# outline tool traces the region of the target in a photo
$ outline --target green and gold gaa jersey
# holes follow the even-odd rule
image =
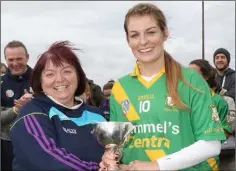
[[[217,109],[222,126],[225,131],[229,133],[232,133],[231,129],[231,125],[230,121],[226,118],[229,116],[229,110],[227,102],[225,101],[223,97],[213,92],[215,91],[211,90],[212,98],[213,102]]]
[[[179,81],[178,88],[178,92],[182,101],[190,108],[186,110],[178,110],[172,102],[172,98],[168,96],[166,82],[166,75],[164,69],[149,82],[148,82],[141,78],[137,64],[135,69],[132,73],[121,78],[114,84],[110,100],[110,121],[129,121],[133,123],[135,127],[124,148],[124,153],[121,163],[128,164],[133,160],[151,161],[178,151],[190,145],[199,140],[225,140],[225,136],[220,121],[218,114],[212,102],[211,93],[207,83],[203,79],[197,72],[187,68],[182,68],[183,75],[186,81],[191,84],[194,88],[190,87],[181,81]],[[186,169],[187,170],[217,170],[218,166],[218,156],[193,167]]]

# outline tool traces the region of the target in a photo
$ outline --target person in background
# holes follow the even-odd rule
[[[7,66],[7,70],[5,74],[1,76],[1,170],[5,170],[10,171],[12,170],[12,162],[13,158],[12,145],[9,135],[8,135],[11,124],[13,123],[19,111],[22,107],[22,106],[32,99],[32,94],[29,93],[30,89],[29,83],[29,79],[32,69],[28,64],[29,56],[28,51],[23,43],[19,41],[11,41],[5,46],[4,50],[4,54]]]
[[[88,83],[88,81],[86,84],[86,88],[84,93],[80,96],[81,100],[82,98],[85,104],[86,102],[86,104],[94,107],[97,108],[101,109],[102,113],[103,113],[103,117],[108,121],[109,121],[109,117],[108,112],[109,106],[108,106],[109,104],[109,100],[106,99],[102,101],[99,107],[97,107],[94,101],[92,92],[91,93],[90,87]]]
[[[219,155],[221,148],[221,141],[226,139],[224,132],[220,123],[218,114],[212,100],[210,88],[200,74],[193,70],[182,66],[164,49],[164,43],[169,36],[166,19],[161,9],[150,3],[139,3],[129,10],[125,18],[124,27],[128,44],[137,60],[134,71],[119,79],[114,84],[110,98],[110,121],[130,121],[135,127],[128,139],[123,151],[123,156],[120,162],[119,167],[123,170],[179,170],[183,169],[190,170],[216,170],[218,167],[218,162],[215,157]],[[107,168],[109,164],[116,163],[115,155],[106,151],[100,164],[101,169]]]
[[[99,106],[104,99],[105,101],[106,97],[104,95],[100,86],[94,83],[94,81],[87,78],[88,83],[90,87],[90,90],[92,95],[91,97],[95,103],[95,104],[98,108]]]
[[[234,136],[231,127],[234,120],[230,120],[230,114],[227,102],[225,101],[223,97],[219,95],[221,88],[216,82],[216,70],[210,65],[208,61],[201,59],[197,59],[190,62],[189,67],[195,70],[200,73],[207,82],[209,86],[211,89],[212,98],[215,105],[216,105],[217,111],[219,114],[221,122],[225,132],[226,138],[227,136],[227,141],[223,142],[222,144],[222,148],[220,156],[220,170],[230,170],[234,169],[235,161],[235,147]]]
[[[105,96],[105,97],[109,99],[111,92],[112,89],[115,82],[114,80],[109,80],[103,87],[103,93]]]
[[[109,115],[110,107],[109,100],[111,92],[113,86],[115,81],[113,80],[109,80],[103,87],[103,91],[104,95],[106,98],[106,99],[102,101],[99,107],[102,110],[104,114],[104,116],[108,122],[110,119],[110,113]]]
[[[80,96],[86,89],[86,76],[82,68],[79,60],[77,56],[74,52],[75,48],[71,46],[70,42],[66,41],[53,43],[47,51],[42,54],[38,60],[33,70],[30,84],[34,93],[34,98],[29,102],[23,106],[11,128],[10,135],[14,150],[14,155],[13,170],[56,170],[67,171],[71,170],[86,171],[94,171],[99,169],[99,162],[104,151],[104,147],[100,145],[91,133],[92,129],[92,124],[99,122],[107,121],[102,115],[101,111],[91,107],[83,102]]]
[[[216,76],[217,83],[221,85],[222,89],[223,87],[225,91],[226,89],[226,93],[223,94],[230,97],[231,97],[235,100],[235,72],[233,69],[229,68],[230,60],[230,52],[223,48],[218,48],[214,53],[213,58],[214,64],[216,68],[217,72],[217,78]]]
[[[91,106],[96,106],[96,105],[93,99],[92,98],[92,93],[90,89],[90,87],[88,83],[88,81],[86,81],[86,86],[85,91],[80,97],[84,102],[85,103]]]
[[[7,66],[3,63],[1,63],[0,66],[1,72],[1,76],[5,74],[7,70]]]
[[[216,107],[219,114],[220,119],[225,132],[227,138],[232,132],[231,129],[231,124],[230,120],[227,119],[229,115],[229,111],[227,102],[225,101],[223,97],[219,95],[221,88],[216,82],[216,72],[214,68],[210,65],[208,61],[201,59],[197,59],[190,62],[189,67],[199,72],[206,81],[211,89],[211,93],[213,101]]]

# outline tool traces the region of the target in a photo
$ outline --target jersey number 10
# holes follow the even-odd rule
[[[139,113],[148,112],[150,109],[150,101],[148,100],[144,100],[146,101],[140,101],[139,106]]]

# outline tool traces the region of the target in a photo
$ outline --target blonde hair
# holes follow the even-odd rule
[[[192,86],[184,80],[181,69],[181,64],[174,60],[172,56],[165,51],[164,52],[165,69],[166,73],[166,82],[168,94],[172,99],[174,104],[179,108],[182,109],[187,109],[188,107],[187,105],[182,102],[180,98],[177,90],[178,86],[178,82],[179,78],[181,80],[188,85]],[[126,33],[127,38],[128,36],[128,29],[127,27],[129,19],[132,16],[142,16],[149,15],[153,17],[156,21],[157,24],[160,28],[163,34],[164,34],[165,30],[167,27],[167,22],[165,17],[162,11],[156,6],[152,4],[146,3],[139,3],[130,9],[126,15],[124,25],[124,29]]]

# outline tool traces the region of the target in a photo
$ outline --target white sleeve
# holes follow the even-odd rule
[[[210,141],[200,140],[189,146],[184,148],[179,151],[156,160],[158,164],[161,171],[164,170],[178,170],[188,168],[198,164],[212,157],[219,155],[221,150],[221,142],[219,141]]]

